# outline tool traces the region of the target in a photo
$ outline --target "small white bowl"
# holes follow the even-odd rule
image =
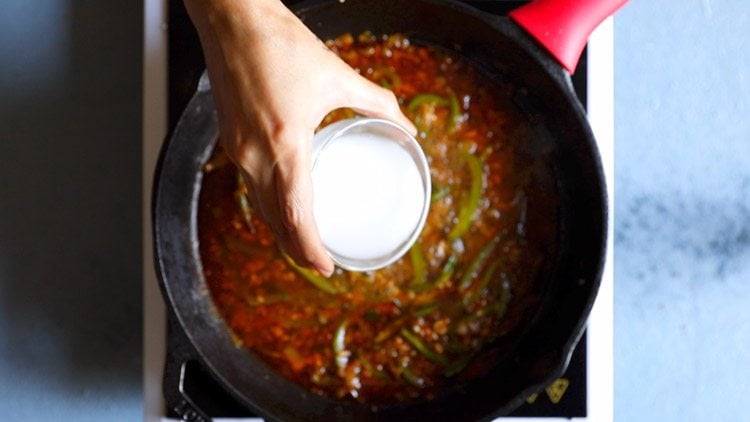
[[[382,268],[396,261],[408,251],[423,229],[430,206],[431,182],[429,167],[424,152],[416,139],[400,126],[388,120],[376,118],[353,118],[334,123],[321,129],[313,138],[312,153],[313,190],[318,192],[314,197],[316,219],[323,243],[333,261],[341,268],[352,271],[369,271]],[[383,169],[390,169],[389,173],[379,171],[378,176],[371,180],[379,184],[372,194],[356,190],[363,174],[367,177],[369,168],[377,164],[386,164]],[[364,144],[369,142],[363,135],[377,138],[378,145],[396,154],[389,157],[377,154],[380,149],[362,150],[351,150],[357,139]],[[334,194],[353,202],[335,209],[320,202]],[[401,203],[382,204],[374,202],[384,197],[392,200],[401,193]],[[336,162],[337,169],[323,170],[320,166],[345,157],[347,162]],[[388,213],[406,217],[389,220]],[[319,175],[326,171],[333,171],[327,179]],[[420,192],[424,197],[410,196],[410,192]],[[365,212],[345,212],[358,207]],[[403,182],[398,178],[401,174],[408,176]],[[416,179],[414,169],[418,173],[421,184]],[[328,183],[327,187],[315,186],[321,183]],[[341,151],[356,152],[347,156]],[[331,179],[331,174],[343,176]],[[331,155],[324,159],[327,149]],[[330,215],[320,216],[327,211]],[[348,181],[347,174],[353,174]]]

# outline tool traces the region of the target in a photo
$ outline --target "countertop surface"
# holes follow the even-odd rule
[[[743,419],[750,390],[750,356],[745,349],[750,342],[750,54],[750,7],[742,1],[688,1],[674,2],[630,2],[616,18],[615,47],[615,330],[615,413],[618,420],[690,421]]]
[[[44,0],[36,2],[9,0],[0,13],[0,217],[0,412],[5,420],[140,420],[143,411],[141,368],[141,139],[142,5],[138,2],[102,5],[81,0]],[[647,2],[632,0],[615,18],[615,415],[617,420],[737,420],[750,396],[750,357],[744,349],[750,342],[750,104],[750,8],[742,1]]]
[[[72,421],[139,420],[142,414],[141,377],[141,319],[141,138],[142,6],[140,2],[94,2],[74,0],[8,0],[0,9],[0,220],[0,418],[9,421],[66,420]]]

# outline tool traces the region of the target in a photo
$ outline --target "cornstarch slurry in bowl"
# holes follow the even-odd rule
[[[367,271],[381,268],[397,260],[409,249],[423,228],[428,211],[431,186],[427,161],[418,143],[406,130],[388,120],[359,118],[344,120],[323,128],[313,139],[313,163],[312,176],[314,196],[313,211],[323,243],[333,260],[342,268],[355,271]]]
[[[337,255],[364,260],[387,255],[411,236],[420,219],[424,194],[422,181],[411,157],[398,145],[378,135],[366,133],[357,133],[343,137],[329,145],[319,158],[317,167],[313,174],[316,191],[315,213],[318,227],[330,250]]]

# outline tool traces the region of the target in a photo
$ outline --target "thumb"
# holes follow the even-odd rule
[[[383,88],[359,75],[355,73],[349,85],[348,89],[347,104],[343,105],[353,109],[357,112],[366,116],[387,119],[399,124],[414,136],[417,134],[417,129],[414,125],[403,113],[394,94],[390,90]]]

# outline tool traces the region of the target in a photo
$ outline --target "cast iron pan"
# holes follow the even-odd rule
[[[434,400],[409,402],[375,409],[365,405],[318,396],[278,375],[248,350],[236,347],[223,320],[214,308],[203,276],[198,247],[196,218],[202,167],[214,148],[217,137],[217,119],[207,77],[203,77],[169,141],[163,146],[156,174],[153,204],[155,261],[166,301],[206,366],[226,389],[244,404],[270,420],[484,420],[506,414],[520,405],[527,396],[541,389],[561,375],[580,336],[598,290],[605,255],[606,235],[606,192],[599,154],[583,109],[574,94],[569,75],[559,64],[572,71],[590,30],[622,4],[625,0],[549,1],[515,10],[509,19],[486,14],[457,2],[442,0],[345,0],[303,2],[294,9],[300,18],[323,40],[348,32],[401,33],[416,41],[450,48],[475,63],[491,77],[514,83],[519,94],[513,99],[532,124],[535,141],[546,145],[544,152],[553,163],[560,199],[559,250],[554,270],[547,277],[543,301],[512,349],[503,354],[488,376],[450,388]],[[577,40],[561,40],[554,36],[579,26],[589,26]],[[571,10],[567,3],[588,3],[589,8]],[[552,27],[547,20],[562,17],[562,26]],[[527,34],[517,22],[531,29],[538,41]],[[557,43],[552,57],[544,46]]]

